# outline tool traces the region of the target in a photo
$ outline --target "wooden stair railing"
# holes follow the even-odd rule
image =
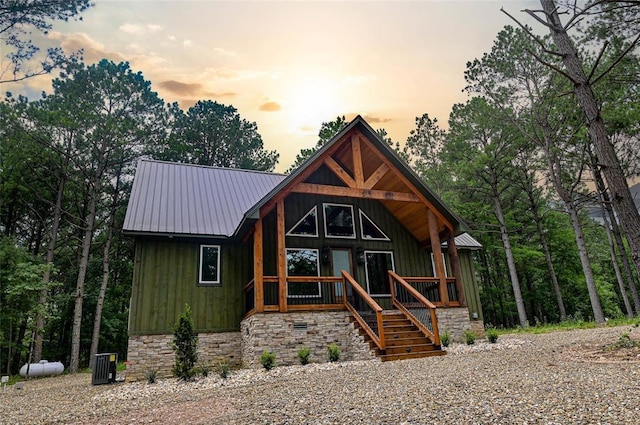
[[[386,346],[385,341],[383,321],[383,310],[369,295],[348,272],[342,269],[343,284],[344,304],[348,311],[350,311],[356,321],[380,350],[384,350]],[[361,314],[366,314],[370,320],[366,320]]]
[[[392,303],[396,308],[404,313],[411,322],[430,338],[434,345],[439,348],[441,344],[438,328],[436,312],[436,306],[427,299],[401,277],[389,269],[389,277]]]

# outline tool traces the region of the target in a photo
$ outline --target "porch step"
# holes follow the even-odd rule
[[[375,343],[355,319],[351,320],[361,336],[368,342],[371,350],[383,361],[391,361],[441,355],[447,354],[440,347],[433,344],[432,341],[401,312],[397,310],[387,310],[383,312],[383,324],[386,350],[380,350]]]

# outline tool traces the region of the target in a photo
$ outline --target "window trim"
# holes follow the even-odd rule
[[[375,241],[392,241],[369,216],[361,210],[359,208],[360,228],[360,233],[361,239],[366,241],[370,240]],[[375,238],[365,237],[364,233],[363,216],[385,237],[383,238]]]
[[[347,239],[357,239],[356,224],[354,217],[354,209],[353,205],[349,204],[327,203],[323,203],[323,215],[324,233],[326,238]],[[332,235],[328,234],[328,230],[326,208],[328,206],[348,207],[351,211],[353,230],[352,236],[342,236]]]
[[[394,255],[392,250],[365,250],[364,252],[365,262],[364,267],[365,265],[365,272],[367,289],[367,293],[372,297],[390,297],[392,293],[382,294],[373,294],[370,292],[369,269],[368,271],[367,254],[390,254],[391,258],[392,271],[396,272],[395,271],[395,264]]]
[[[312,251],[316,252],[316,264],[317,274],[316,276],[320,277],[320,254],[319,249],[313,248],[285,248],[285,259],[289,251]],[[287,282],[286,289],[287,295],[286,293],[287,298],[322,298],[321,288],[321,284],[318,280],[317,284],[318,286],[318,295],[293,295],[289,294],[289,282]],[[287,277],[289,276],[288,265],[288,257],[287,260],[286,265]],[[295,281],[291,283],[296,283]]]
[[[285,235],[287,236],[300,237],[317,238],[319,237],[318,224],[318,217],[317,204],[306,213],[304,214],[302,218],[295,223]],[[315,209],[315,218],[314,216],[315,224],[315,234],[300,234],[292,233],[293,229],[294,229]]]
[[[201,244],[199,251],[199,261],[198,280],[198,284],[203,285],[221,285],[221,271],[220,267],[221,261],[221,245],[213,245]],[[207,281],[203,280],[203,261],[204,257],[203,253],[205,248],[216,248],[217,250],[216,281]]]

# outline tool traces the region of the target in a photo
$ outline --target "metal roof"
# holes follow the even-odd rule
[[[259,201],[286,177],[281,174],[157,161],[142,159],[138,164],[123,227],[125,233],[179,235],[202,235],[220,237],[228,237],[232,236],[246,212]]]
[[[467,233],[463,233],[455,237],[455,242],[456,248],[464,248],[473,250],[474,249],[482,249],[483,246],[476,240],[472,236]],[[448,246],[446,242],[441,245],[444,247]]]

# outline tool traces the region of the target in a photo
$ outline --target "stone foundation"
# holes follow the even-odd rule
[[[146,335],[130,336],[128,344],[128,348],[126,377],[127,381],[132,381],[144,379],[145,371],[156,370],[159,377],[172,376],[172,370],[175,360],[175,353],[171,346],[173,338],[173,334],[162,334],[160,335]],[[225,360],[238,367],[241,363],[241,334],[237,332],[226,332],[224,333],[198,333],[198,362],[203,364],[212,365],[221,360]]]
[[[277,365],[289,365],[298,364],[297,351],[304,346],[308,347],[311,351],[310,361],[317,363],[327,362],[327,346],[332,343],[337,344],[341,351],[341,360],[362,360],[376,358],[369,346],[357,332],[349,319],[349,314],[345,311],[324,311],[317,312],[265,313],[252,315],[241,322],[242,344],[242,362],[244,366],[254,368],[261,367],[260,356],[264,350],[273,352],[276,356]]]
[[[473,331],[478,338],[483,338],[485,335],[483,322],[480,320],[471,320],[469,317],[468,307],[461,307],[459,308],[439,308],[436,310],[438,321],[438,328],[441,336],[444,332],[448,332],[452,342],[464,342],[464,331]]]

